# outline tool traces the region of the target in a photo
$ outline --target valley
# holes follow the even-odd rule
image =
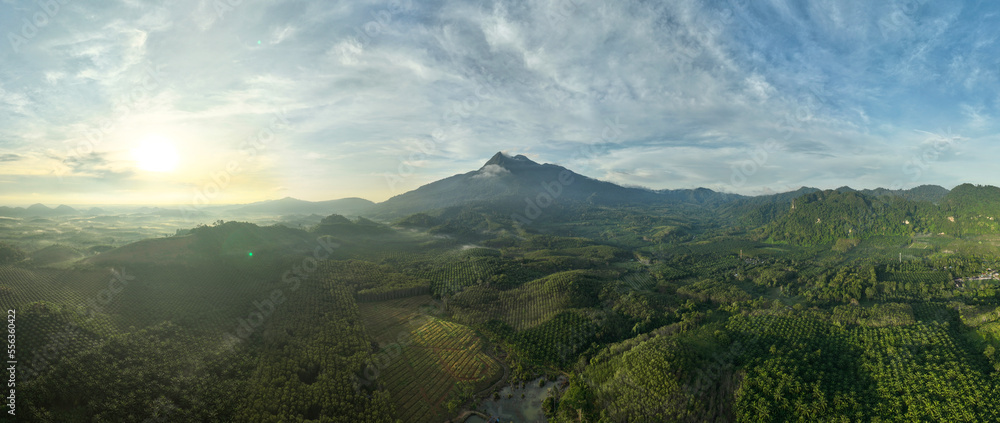
[[[109,217],[12,218],[4,222],[0,302],[18,311],[21,398],[29,422],[152,421],[442,422],[454,419],[569,422],[690,421],[992,421],[1000,418],[991,400],[1000,394],[1000,282],[991,276],[1000,266],[1000,230],[982,216],[1000,215],[1000,202],[993,187],[959,186],[928,201],[906,200],[907,192],[874,194],[847,190],[807,190],[791,196],[745,197],[705,192],[689,195],[571,182],[527,223],[517,216],[549,174],[567,169],[504,156],[485,166],[511,166],[492,182],[491,199],[462,194],[461,189],[482,191],[482,170],[442,181],[451,191],[429,186],[344,215],[269,217],[252,222],[220,220],[187,228],[149,224],[146,216],[118,215],[108,229],[132,235],[111,241],[94,223]],[[461,199],[439,208],[417,208],[444,192]]]

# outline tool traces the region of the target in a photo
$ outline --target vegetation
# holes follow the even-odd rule
[[[471,412],[508,421],[524,418],[509,409],[517,390],[558,380],[540,397],[524,397],[553,422],[844,421],[1000,421],[993,399],[1000,394],[1000,228],[993,227],[1000,201],[992,187],[961,186],[944,195],[931,187],[915,192],[811,191],[754,201],[690,194],[683,203],[615,205],[613,196],[588,202],[586,196],[551,207],[529,224],[516,221],[504,207],[472,202],[396,219],[397,227],[367,219],[330,215],[302,228],[221,221],[164,237],[121,245],[85,242],[38,246],[27,253],[0,243],[0,297],[18,311],[21,408],[27,421],[197,422],[438,422]]]
[[[26,257],[24,252],[13,246],[2,242],[0,242],[0,264],[16,263],[22,260]]]

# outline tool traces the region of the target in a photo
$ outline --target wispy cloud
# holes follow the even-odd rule
[[[107,180],[115,180],[126,179],[135,174],[134,170],[125,167],[120,163],[114,160],[109,160],[105,154],[97,153],[92,152],[88,154],[68,157],[55,155],[49,157],[56,160],[68,169],[68,173],[67,177],[81,176],[86,177],[95,177]]]
[[[114,130],[61,181],[37,192],[55,197],[81,188],[72,178],[110,177],[122,190],[153,182],[130,164],[125,153],[148,133],[166,134],[176,140],[182,153],[182,172],[160,177],[162,188],[183,197],[187,188],[239,159],[245,170],[232,181],[233,201],[255,201],[281,187],[283,194],[315,200],[352,196],[381,200],[393,194],[382,175],[409,168],[403,189],[480,167],[495,151],[530,152],[541,161],[562,164],[602,179],[657,188],[706,187],[747,193],[764,192],[789,185],[885,187],[900,179],[909,154],[926,140],[917,131],[960,134],[967,139],[947,154],[970,162],[964,167],[929,165],[916,183],[995,183],[975,169],[1000,152],[993,140],[1000,101],[995,27],[1000,5],[938,2],[767,2],[678,0],[670,2],[565,0],[552,2],[484,1],[254,2],[218,9],[215,1],[191,0],[169,3],[125,0],[100,3],[71,2],[18,51],[0,45],[0,148],[23,159],[7,161],[0,173],[24,176],[56,159],[41,152],[72,149],[105,119],[116,119]],[[286,109],[292,125],[251,161],[239,149],[277,108]],[[609,147],[608,156],[569,160],[580,147],[600,140],[605,120],[617,118],[629,131]],[[770,139],[780,146],[738,187],[731,183],[732,171]],[[150,65],[166,68],[161,84],[126,114],[121,114]],[[18,30],[34,4],[0,3],[0,27]],[[428,143],[434,149],[414,155],[414,146]],[[25,192],[6,183],[4,192]],[[975,145],[977,154],[960,154]]]

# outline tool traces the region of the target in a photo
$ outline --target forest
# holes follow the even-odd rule
[[[223,220],[95,253],[69,266],[40,264],[13,242],[0,244],[0,297],[18,311],[20,365],[18,421],[48,422],[376,422],[509,421],[591,422],[814,421],[1000,421],[993,399],[1000,397],[1000,233],[988,217],[1000,217],[993,188],[958,187],[938,202],[838,190],[812,192],[766,204],[756,200],[701,206],[614,206],[576,202],[556,205],[529,226],[514,220],[500,207],[470,204],[384,221],[330,214],[306,229]]]

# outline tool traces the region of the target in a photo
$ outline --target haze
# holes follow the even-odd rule
[[[563,0],[313,0],[0,0],[0,310],[7,310],[1,421],[59,423],[383,423],[1000,422],[1000,191],[996,162],[1000,154],[1000,3],[931,1]]]

